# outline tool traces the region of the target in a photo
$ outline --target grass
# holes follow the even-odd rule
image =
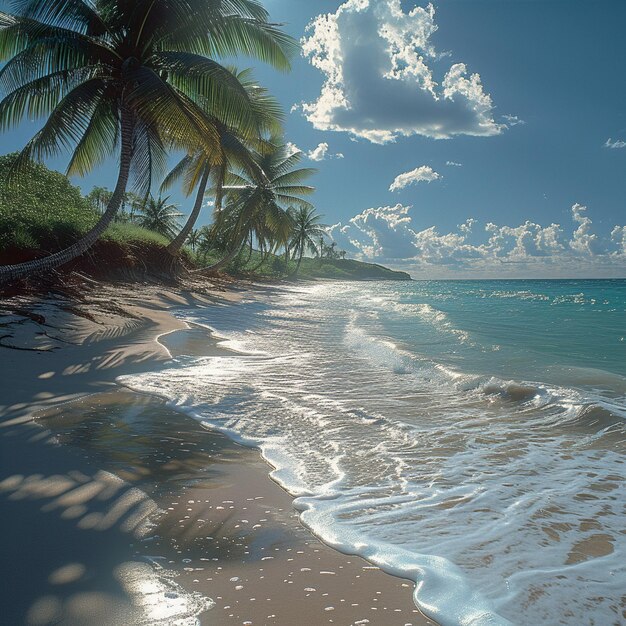
[[[165,247],[169,244],[169,240],[165,237],[157,232],[146,229],[134,224],[126,222],[118,222],[111,224],[101,239],[122,246],[127,246],[148,244]]]

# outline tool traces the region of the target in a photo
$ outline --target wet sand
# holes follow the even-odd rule
[[[171,355],[153,340],[158,334],[173,353],[190,354],[224,350],[199,327],[167,335],[185,327],[167,313],[167,308],[192,303],[189,297],[173,293],[128,293],[122,314],[99,320],[96,328],[84,317],[47,309],[47,326],[29,321],[13,322],[18,331],[7,341],[30,350],[0,349],[6,371],[0,410],[0,550],[6,581],[0,588],[3,624],[193,624],[197,614],[201,624],[353,624],[406,625],[431,624],[412,604],[413,583],[389,576],[359,558],[345,556],[325,546],[300,525],[291,497],[268,478],[268,466],[255,450],[242,447],[167,407],[163,401],[124,390],[112,383],[117,375],[156,368]],[[217,293],[217,305],[231,301]]]

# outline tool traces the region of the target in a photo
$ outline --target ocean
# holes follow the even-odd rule
[[[244,356],[177,356],[163,371],[121,378],[131,388],[167,398],[173,406],[249,445],[257,446],[274,469],[271,476],[293,495],[303,523],[324,541],[345,553],[361,555],[388,572],[417,581],[414,599],[423,612],[443,625],[555,624],[607,626],[626,623],[625,487],[626,483],[626,280],[520,281],[325,282],[264,289],[250,294],[242,304],[180,310],[177,314],[192,325],[208,327]]]

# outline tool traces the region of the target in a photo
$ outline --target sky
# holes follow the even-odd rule
[[[400,0],[265,0],[271,17],[302,43],[302,52],[287,75],[242,59],[238,65],[254,65],[256,77],[272,91],[286,110],[286,140],[305,153],[304,165],[318,167],[313,201],[338,245],[353,257],[409,271],[414,278],[626,277],[626,96],[624,28],[626,21],[626,2],[619,0],[441,0],[432,4]],[[27,125],[3,135],[3,152],[20,148],[34,129]],[[113,184],[112,165],[78,182],[86,192],[95,184]],[[185,212],[192,202],[175,194]]]

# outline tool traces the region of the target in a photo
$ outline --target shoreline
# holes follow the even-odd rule
[[[36,523],[29,536],[37,538],[28,547],[33,567],[51,545],[60,543],[83,558],[103,553],[84,541],[86,534],[97,532],[98,542],[120,557],[113,568],[109,562],[102,573],[98,563],[81,563],[74,559],[48,573],[48,579],[29,585],[16,602],[12,584],[4,591],[25,616],[23,623],[52,623],[64,614],[70,623],[113,624],[146,618],[146,607],[161,605],[186,617],[201,613],[200,623],[292,624],[306,611],[308,623],[434,624],[419,612],[412,601],[413,583],[386,574],[360,558],[347,556],[322,543],[300,524],[291,496],[268,477],[271,467],[256,449],[244,448],[154,399],[144,399],[114,383],[118,375],[151,370],[171,357],[158,338],[190,328],[168,313],[171,307],[230,304],[241,298],[241,290],[197,294],[155,285],[122,290],[121,304],[107,307],[107,296],[120,298],[118,286],[82,303],[39,301],[21,303],[21,308],[47,319],[12,319],[13,336],[0,339],[5,360],[11,362],[1,409],[0,438],[1,449],[0,504],[4,509],[5,526],[3,554],[7,563],[22,557],[25,546],[8,545],[8,536],[18,534],[23,517]],[[92,435],[102,430],[100,422],[110,411],[114,397],[121,401],[121,422],[126,426],[145,402],[153,413],[174,421],[159,437],[166,438],[180,432],[205,448],[197,458],[177,458],[147,468],[131,456],[125,471],[112,461],[110,440]],[[181,538],[181,525],[192,559],[185,563],[172,552],[169,564],[154,563],[149,571],[160,571],[153,588],[171,579],[171,585],[156,591],[160,601],[125,583],[138,577],[136,568],[120,577],[119,568],[130,563],[145,569],[150,549],[171,550]],[[212,522],[221,528],[222,543],[249,547],[236,557],[198,555],[220,550],[200,531]],[[123,505],[102,495],[107,492],[133,492],[137,500],[115,520]],[[58,501],[80,489],[99,493],[64,507]],[[225,559],[202,581],[199,572],[208,572],[206,559]],[[85,403],[98,405],[93,424],[84,418]],[[155,467],[162,469],[173,462],[174,483],[169,472],[153,477]],[[84,443],[96,440],[104,446],[100,457]],[[84,440],[60,446],[49,443],[65,443],[83,430]],[[197,349],[222,349],[213,338]],[[113,447],[119,453],[127,444],[119,438]],[[275,548],[271,558],[262,548],[271,545]],[[114,606],[118,617],[104,616]],[[87,618],[87,597],[94,607]],[[130,545],[128,531],[135,534],[134,547]],[[218,605],[207,611],[210,597]],[[38,412],[37,424],[32,423],[32,412]],[[193,520],[193,531],[184,520]],[[127,522],[134,514],[135,526]]]

